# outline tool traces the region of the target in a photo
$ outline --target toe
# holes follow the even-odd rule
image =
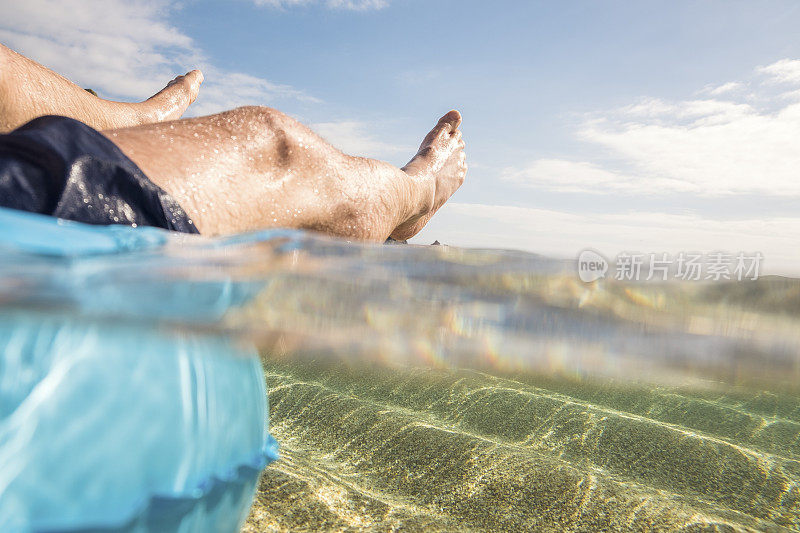
[[[192,70],[184,75],[178,76],[167,84],[167,86],[143,103],[146,108],[143,112],[145,116],[145,123],[177,119],[181,117],[189,105],[195,101],[204,78],[201,70]]]
[[[184,75],[178,76],[169,82],[163,90],[153,96],[155,97],[162,95],[178,95],[185,93],[189,95],[191,102],[196,97],[200,87],[204,80],[204,76],[200,70],[192,70]]]
[[[456,135],[456,140],[460,140],[461,132],[457,130],[461,122],[461,114],[457,111],[453,110],[444,115],[437,123],[434,127],[426,136],[423,140],[420,146],[420,151],[431,148],[435,143],[443,141],[450,144]]]
[[[446,114],[439,120],[439,124],[443,124],[445,123],[450,125],[452,131],[457,130],[460,125],[462,121],[461,114],[456,110],[451,110]]]
[[[196,69],[189,72],[185,75],[186,80],[188,81],[193,88],[198,88],[204,82],[204,77],[203,73],[199,70]]]
[[[200,70],[193,70],[185,75],[185,81],[188,88],[190,99],[190,103],[195,100],[199,91],[200,87],[204,80],[204,76]]]

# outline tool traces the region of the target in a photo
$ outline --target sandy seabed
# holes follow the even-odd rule
[[[414,370],[264,362],[269,391],[271,431],[281,444],[281,459],[265,470],[244,531],[675,531],[790,531],[800,529],[800,398],[760,391],[692,390],[527,375],[503,377],[472,371]]]

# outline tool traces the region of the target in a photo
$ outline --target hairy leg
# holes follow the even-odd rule
[[[461,119],[456,111],[446,114],[427,136],[419,152],[404,170],[382,162],[343,154],[300,123],[273,109],[262,107],[244,107],[216,115],[103,132],[114,142],[156,183],[172,195],[193,219],[202,234],[225,234],[272,227],[284,227],[315,230],[347,238],[381,241],[401,228],[403,237],[419,230],[430,217],[462,183],[466,170],[463,155],[463,142],[457,129]]]
[[[161,91],[144,102],[134,103],[115,102],[98,98],[56,73],[0,44],[0,133],[9,131],[39,116],[52,114],[75,118],[97,129],[120,128],[179,118],[196,97],[203,79],[202,73],[196,70],[176,78]]]

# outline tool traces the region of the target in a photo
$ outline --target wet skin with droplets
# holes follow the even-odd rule
[[[351,239],[382,241],[391,236],[402,241],[417,233],[462,183],[466,173],[464,146],[460,131],[461,115],[455,110],[444,115],[423,141],[418,152],[403,170],[379,161],[343,154],[303,125],[276,110],[264,107],[245,107],[206,117],[177,121],[196,98],[204,75],[196,69],[174,79],[162,90],[144,102],[129,104],[105,100],[84,90],[54,72],[0,45],[0,132],[7,131],[45,113],[72,117],[100,130],[129,156],[152,181],[171,194],[188,214],[199,231],[210,236],[277,227],[314,230]]]
[[[390,236],[403,240],[418,232],[463,182],[466,171],[464,144],[458,129],[462,117],[455,111],[446,114],[426,137],[417,154],[402,170],[383,162],[343,154],[306,127],[276,110],[249,106],[212,116],[105,132],[153,181],[172,195],[193,219],[201,233],[215,235],[249,231],[273,227],[308,229],[348,238],[381,241]]]
[[[62,76],[0,44],[0,133],[7,132],[37,117],[45,115],[59,115],[76,119],[98,130],[127,127],[180,118],[188,107],[196,98],[204,75],[198,70],[194,70],[169,82],[166,87],[145,101],[133,103],[111,101],[101,98],[74,84]]]

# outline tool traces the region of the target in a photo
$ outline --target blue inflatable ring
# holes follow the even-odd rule
[[[166,327],[166,323],[208,323],[246,300],[258,288],[229,281],[154,280],[150,285],[121,284],[114,278],[126,268],[135,268],[144,251],[152,257],[174,237],[154,228],[88,226],[0,208],[0,372],[0,531],[237,531],[247,516],[261,469],[277,457],[277,446],[268,432],[266,388],[256,348],[207,329]]]

